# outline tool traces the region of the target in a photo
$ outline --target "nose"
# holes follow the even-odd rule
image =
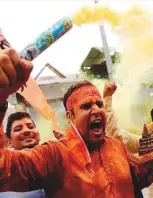
[[[97,104],[94,104],[92,107],[91,111],[91,115],[94,115],[99,116],[100,115],[102,111],[101,112],[101,108],[98,107]]]
[[[31,131],[24,131],[23,130],[22,135],[27,136],[29,136],[31,133]]]
[[[28,136],[32,133],[31,132],[27,126],[25,125],[22,131],[22,135],[27,136]]]

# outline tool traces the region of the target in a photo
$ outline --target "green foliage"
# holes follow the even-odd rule
[[[151,96],[149,95],[151,94],[146,94],[146,96],[144,98],[143,104],[145,116],[146,118],[146,123],[150,123],[151,121],[151,111],[153,107],[153,100]]]
[[[113,64],[118,64],[120,61],[120,53],[116,52],[113,52],[115,53],[111,56]]]
[[[142,134],[142,131],[139,130],[138,128],[128,128],[127,131],[129,131],[130,133],[136,134],[136,135],[141,135]],[[143,129],[142,130],[143,130]]]
[[[142,83],[141,82],[141,87],[144,88],[153,88],[153,82],[147,81]]]

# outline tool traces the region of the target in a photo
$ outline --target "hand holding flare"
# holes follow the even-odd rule
[[[11,52],[12,54],[13,64],[15,60],[16,61],[19,61],[18,62],[21,66],[21,68],[16,66],[17,67],[12,69],[16,69],[18,72],[18,69],[22,69],[22,71],[17,73],[19,73],[19,75],[14,78],[13,77],[13,81],[17,78],[18,82],[12,83],[14,82],[10,83],[11,85],[7,86],[2,90],[8,90],[8,93],[2,94],[5,96],[4,100],[7,99],[8,95],[9,95],[14,92],[14,88],[16,90],[20,88],[22,84],[23,84],[27,81],[27,87],[25,87],[23,91],[19,90],[17,92],[22,95],[33,108],[34,108],[42,115],[48,120],[50,120],[52,123],[53,130],[58,131],[60,131],[60,129],[57,122],[55,114],[55,112],[48,104],[41,90],[34,80],[32,78],[29,78],[30,73],[32,70],[32,65],[30,62],[19,58],[18,54],[13,50],[11,49],[5,49],[9,56]],[[1,33],[0,35],[3,35],[1,31]],[[5,39],[4,35],[3,37],[3,39]],[[25,68],[29,66],[29,70],[28,68]],[[9,84],[6,82],[7,85]],[[23,69],[22,67],[23,65]]]

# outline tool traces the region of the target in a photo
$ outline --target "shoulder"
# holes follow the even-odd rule
[[[49,148],[54,149],[58,151],[59,150],[60,151],[62,149],[66,149],[67,145],[67,140],[63,138],[61,140],[55,141],[50,140],[50,141],[45,142],[42,144],[35,147],[35,148],[44,147],[49,147],[47,148],[51,149]]]
[[[113,137],[105,137],[105,140],[107,149],[111,148],[111,151],[112,149],[115,155],[115,152],[122,154],[126,156],[127,156],[127,151],[123,143],[119,140]]]
[[[55,155],[60,157],[60,158],[64,155],[62,154],[67,155],[68,153],[67,140],[64,138],[60,139],[62,140],[54,141],[48,141],[38,146],[36,146],[36,149],[40,150],[41,152],[43,149],[44,153],[46,149],[47,151],[45,152],[50,152],[48,153],[52,155],[57,154]]]
[[[119,146],[123,147],[123,146],[122,142],[118,139],[114,137],[111,137],[105,136],[105,141],[109,143],[115,144]]]
[[[105,139],[107,141],[109,141],[121,143],[122,142],[115,137],[107,136],[106,134]]]

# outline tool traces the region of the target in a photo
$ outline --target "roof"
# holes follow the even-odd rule
[[[104,55],[104,51],[102,47],[92,47],[89,52],[87,56],[83,62],[81,66],[81,68],[87,67],[91,67],[92,65],[96,65],[100,64],[104,61],[105,57]],[[110,52],[114,52],[115,50],[115,48],[110,48]]]
[[[69,75],[65,77],[67,78],[61,78],[57,76],[39,77],[36,81],[39,86],[41,89],[44,95],[47,100],[62,99],[65,93],[69,87],[75,83],[79,82],[81,79],[78,74],[72,74],[74,75]]]

